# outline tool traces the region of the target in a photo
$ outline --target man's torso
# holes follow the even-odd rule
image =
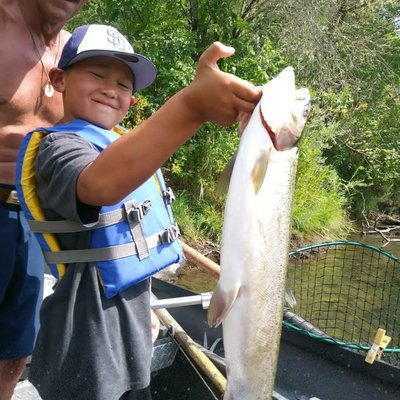
[[[55,41],[54,46],[46,47],[46,53],[42,58],[43,66],[38,56],[43,53],[44,45],[37,38],[36,46],[29,30],[17,6],[5,8],[0,5],[0,46],[3,55],[0,59],[0,183],[15,184],[15,163],[19,147],[25,134],[36,127],[53,125],[59,120],[62,114],[62,99],[60,94],[56,93],[51,97],[46,97],[42,89],[48,80],[44,67],[48,71],[57,64],[66,37],[64,33]]]

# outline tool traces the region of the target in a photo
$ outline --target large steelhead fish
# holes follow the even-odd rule
[[[223,400],[266,400],[272,397],[279,350],[288,254],[292,199],[297,165],[297,148],[293,147],[299,138],[310,108],[310,95],[307,89],[296,89],[293,69],[289,66],[262,88],[263,96],[254,111],[241,137],[238,151],[230,180],[225,209],[221,248],[221,273],[208,310],[208,321],[210,326],[223,325],[223,335],[227,372],[227,388]]]

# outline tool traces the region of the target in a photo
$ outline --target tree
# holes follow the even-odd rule
[[[307,2],[287,1],[281,2],[278,13],[272,13],[272,28],[278,46],[285,49],[284,54],[308,84],[314,89],[318,112],[323,118],[323,127],[335,127],[324,151],[328,162],[336,169],[346,184],[355,210],[365,206],[400,213],[398,192],[400,173],[398,128],[399,114],[400,59],[399,42],[394,23],[395,18],[400,13],[399,1],[315,0]]]
[[[136,50],[149,56],[158,66],[159,74],[156,84],[139,95],[139,104],[124,123],[129,126],[136,124],[153,112],[168,98],[191,81],[199,55],[211,42],[218,40],[234,46],[236,50],[235,56],[219,62],[221,69],[235,74],[256,84],[264,84],[289,64],[295,68],[298,85],[310,87],[313,98],[312,113],[301,144],[301,157],[295,199],[294,228],[299,234],[330,231],[332,236],[339,236],[345,223],[348,201],[364,199],[376,207],[382,207],[383,193],[387,193],[387,198],[393,197],[399,182],[398,118],[399,114],[398,96],[400,64],[399,40],[392,19],[400,14],[398,1],[328,0],[299,1],[295,0],[231,0],[228,8],[225,2],[213,0],[144,0],[138,1],[92,0],[72,23],[102,22],[113,24],[128,36]],[[165,167],[167,178],[179,194],[179,208],[185,216],[190,215],[195,230],[199,229],[217,239],[220,231],[223,201],[216,198],[214,188],[220,172],[237,147],[238,139],[235,128],[225,129],[207,125],[169,160]],[[320,172],[316,180],[315,169]]]

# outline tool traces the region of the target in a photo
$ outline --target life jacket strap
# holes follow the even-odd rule
[[[146,215],[151,207],[151,200],[145,200],[139,204],[133,200],[128,202],[124,203],[124,208],[126,213],[127,219],[132,237],[136,245],[137,255],[141,261],[142,260],[150,256],[150,251],[145,236],[142,224],[141,223],[142,218]]]
[[[90,262],[105,261],[127,257],[134,255],[139,255],[138,245],[132,242],[124,244],[110,247],[73,250],[63,250],[56,252],[44,252],[44,258],[48,264],[65,264],[85,262]],[[179,227],[175,224],[169,227],[165,230],[156,233],[144,239],[149,250],[163,244],[170,243],[174,240],[173,237],[179,237]],[[172,235],[171,232],[175,232]]]
[[[35,233],[68,233],[81,232],[101,228],[115,224],[126,220],[126,214],[125,209],[121,208],[105,213],[99,215],[99,219],[96,223],[85,225],[80,224],[80,223],[68,220],[48,221],[28,220],[29,228]]]

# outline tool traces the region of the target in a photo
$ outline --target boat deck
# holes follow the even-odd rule
[[[333,400],[343,399],[356,400],[382,399],[389,400],[400,400],[400,369],[380,361],[377,361],[371,365],[366,363],[363,357],[352,351],[338,346],[313,339],[300,333],[283,328],[275,386],[275,398],[294,400],[306,400],[310,399]],[[209,328],[206,322],[206,311],[202,310],[200,306],[186,306],[188,307],[172,308],[168,311],[180,324],[195,341],[204,344],[204,335],[207,336],[208,347],[212,345],[222,334],[222,330]],[[188,296],[189,292],[184,289],[174,286],[173,293],[171,291],[171,285],[162,281],[153,280],[153,288],[158,298],[167,298],[173,296]],[[222,354],[222,344],[217,346],[216,352]],[[196,397],[186,397],[182,399],[196,399]]]
[[[316,340],[297,332],[283,328],[275,386],[274,400],[336,400],[340,399],[359,400],[400,400],[400,369],[380,361],[370,365],[365,362],[363,357],[353,351],[328,343]],[[211,383],[204,378],[170,336],[166,335],[156,340],[157,351],[153,361],[152,386],[153,400],[222,400],[222,396],[216,392]],[[222,335],[222,330],[209,328],[206,322],[206,312],[199,306],[186,306],[168,309],[170,313],[194,340],[206,347],[211,347]],[[169,283],[153,279],[153,290],[159,299],[191,295],[193,293]],[[36,391],[25,380],[20,382],[12,400],[41,400]],[[220,339],[215,347],[215,354],[223,355],[223,345]]]

